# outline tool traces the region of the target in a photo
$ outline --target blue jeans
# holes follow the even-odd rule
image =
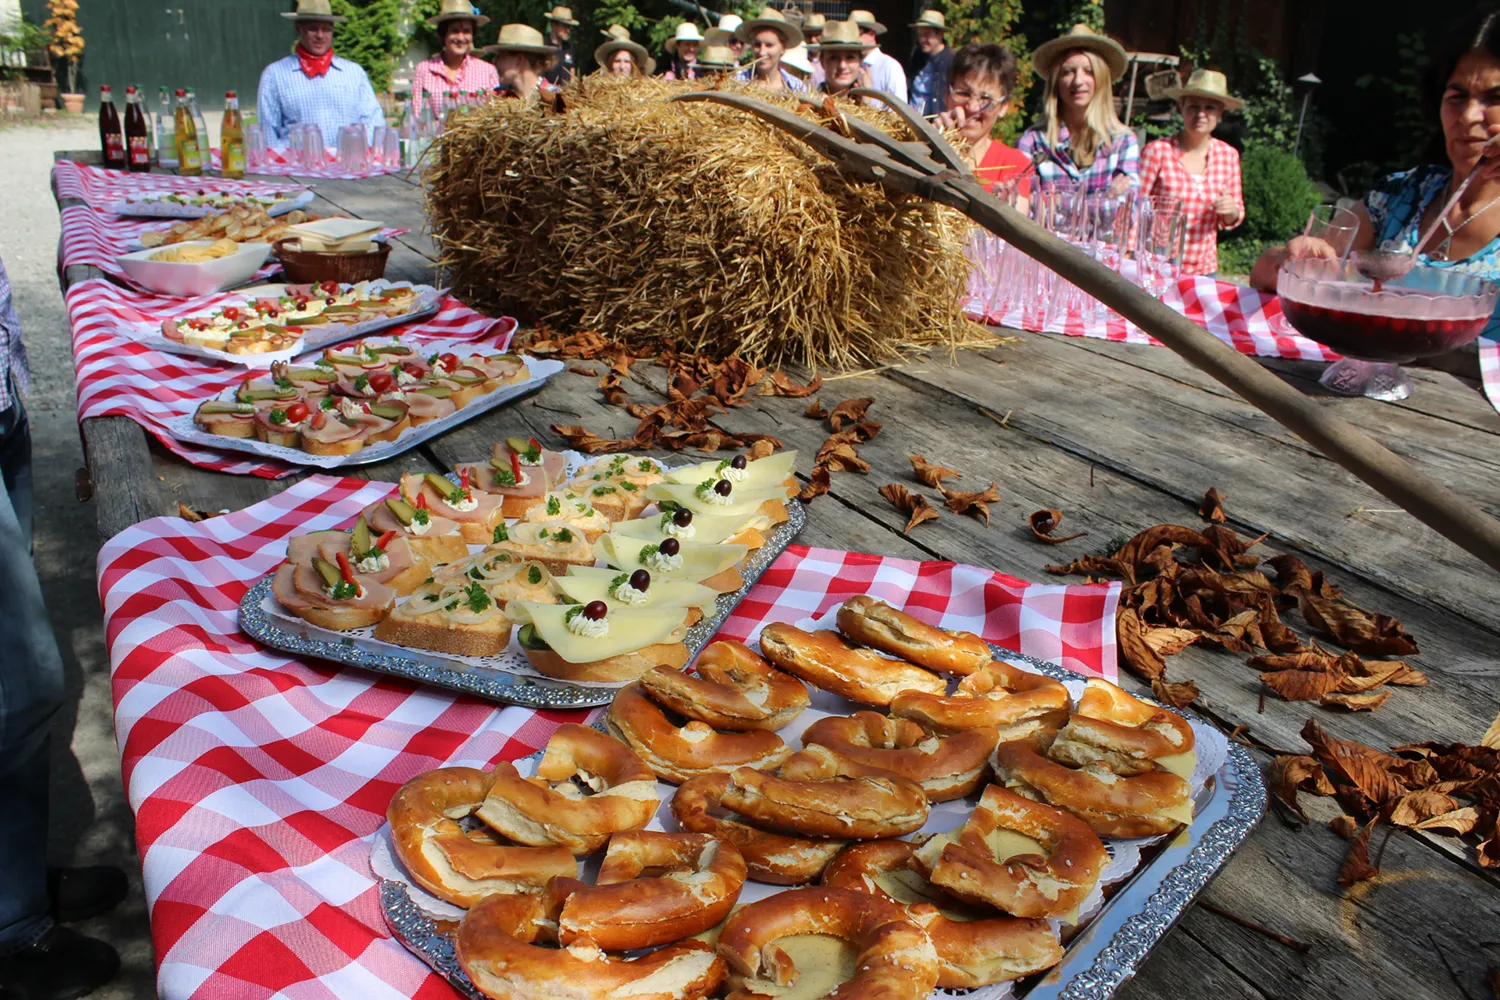
[[[0,954],[30,945],[52,928],[46,879],[49,774],[48,733],[64,698],[63,669],[32,558],[33,507],[29,423],[17,393],[10,408],[0,413],[0,471],[5,487],[0,493],[0,804]]]

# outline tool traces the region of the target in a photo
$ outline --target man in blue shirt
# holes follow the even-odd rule
[[[910,83],[909,104],[920,114],[930,117],[946,110],[946,92],[954,51],[946,45],[946,28],[944,16],[939,10],[925,10],[911,26],[917,33],[918,47],[908,68]]]
[[[112,979],[119,969],[119,956],[109,944],[78,933],[56,922],[90,917],[111,909],[125,897],[127,885],[123,872],[107,867],[48,869],[49,737],[54,718],[65,702],[63,668],[32,557],[33,505],[29,424],[21,395],[27,383],[26,355],[4,265],[0,262],[0,491],[0,804],[0,993],[28,998],[69,998],[81,996]]]
[[[297,12],[280,15],[294,21],[299,40],[293,54],[268,65],[261,75],[257,101],[256,116],[272,141],[286,142],[291,126],[308,122],[320,126],[326,146],[336,146],[339,127],[358,124],[366,126],[367,136],[374,127],[385,124],[384,114],[362,66],[333,54],[333,25],[346,19],[332,14],[329,0],[298,0]]]

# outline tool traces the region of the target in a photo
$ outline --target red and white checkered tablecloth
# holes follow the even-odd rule
[[[1477,341],[1478,346],[1479,364],[1483,386],[1487,398],[1496,410],[1500,412],[1500,342],[1483,337]]]
[[[399,165],[371,167],[359,173],[350,173],[341,168],[337,161],[337,148],[325,147],[325,161],[323,166],[313,168],[299,167],[290,162],[288,149],[284,147],[270,147],[267,151],[268,162],[257,171],[265,175],[282,175],[328,179],[352,180],[402,172],[403,168]],[[213,155],[216,166],[219,158],[219,151],[215,148]]]
[[[292,183],[226,179],[214,176],[187,177],[160,173],[140,173],[109,169],[68,160],[58,160],[53,165],[53,183],[58,198],[81,199],[94,208],[102,211],[130,196],[156,192],[199,193],[206,190],[230,193],[265,195],[306,187]]]
[[[243,380],[249,370],[154,350],[120,333],[122,323],[155,322],[212,307],[235,296],[232,292],[196,299],[183,299],[129,291],[97,277],[73,285],[65,296],[73,338],[79,419],[121,414],[138,422],[171,451],[198,466],[231,473],[280,478],[297,470],[283,462],[179,443],[166,430],[166,421],[194,411],[200,402]],[[485,317],[451,297],[445,298],[438,313],[414,324],[385,331],[382,335],[400,335],[421,341],[494,339],[496,349],[505,349],[517,325],[515,319]]]
[[[103,545],[97,565],[111,661],[116,730],[150,906],[161,998],[450,998],[455,993],[388,935],[367,858],[391,794],[411,776],[441,765],[489,766],[539,750],[558,723],[582,720],[582,713],[532,712],[262,649],[237,631],[237,603],[248,587],[281,562],[289,535],[348,525],[360,509],[393,491],[394,485],[316,475],[253,507],[194,524],[177,518],[154,518],[125,530]],[[969,628],[1007,646],[1096,674],[1115,677],[1114,620],[1119,584],[1037,586],[988,570],[946,563],[922,563],[794,546],[776,561],[719,633],[745,639],[766,622],[819,614],[852,593],[869,591],[947,627]]]

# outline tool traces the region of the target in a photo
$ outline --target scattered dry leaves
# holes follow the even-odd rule
[[[828,413],[820,399],[814,399],[803,411],[804,417],[817,420],[821,420],[827,417]]]
[[[1332,795],[1335,788],[1316,759],[1306,755],[1284,755],[1275,757],[1271,764],[1269,784],[1272,792],[1295,813],[1304,820],[1308,819],[1297,800],[1297,792],[1303,789],[1322,795]]]
[[[909,520],[903,531],[908,534],[912,528],[928,520],[936,520],[939,516],[939,512],[931,506],[923,496],[911,492],[903,486],[893,483],[880,488],[879,493],[900,512],[909,516]]]
[[[1319,700],[1320,704],[1326,707],[1338,707],[1353,711],[1373,711],[1381,707],[1391,696],[1390,690],[1372,693],[1350,693],[1336,692],[1323,695]]]
[[[1199,506],[1198,513],[1201,518],[1208,521],[1222,524],[1227,520],[1223,508],[1223,497],[1215,487],[1210,487]]]
[[[1351,843],[1337,878],[1338,884],[1347,888],[1360,881],[1368,880],[1379,874],[1379,868],[1371,864],[1368,857],[1370,836],[1377,821],[1373,819],[1362,828]]]
[[[863,421],[869,408],[875,401],[872,397],[864,397],[844,400],[838,403],[828,415],[828,421],[831,428],[834,432],[842,431],[846,425],[853,425]]]
[[[1345,839],[1352,839],[1357,833],[1359,829],[1359,823],[1355,818],[1346,814],[1342,814],[1329,821],[1329,828]]]
[[[1193,702],[1199,696],[1200,692],[1196,684],[1191,681],[1179,682],[1167,682],[1160,677],[1152,682],[1152,691],[1157,700],[1177,708],[1185,707]]]
[[[1087,533],[1086,531],[1064,536],[1056,536],[1052,534],[1058,527],[1063,519],[1062,511],[1055,509],[1034,511],[1028,518],[1031,530],[1035,538],[1048,544],[1058,544],[1081,537]]]
[[[822,387],[823,381],[821,375],[815,374],[811,380],[804,385],[799,385],[783,372],[778,370],[770,374],[768,381],[761,388],[760,395],[799,398],[814,394]]]
[[[636,443],[631,439],[603,439],[579,425],[551,425],[552,430],[567,441],[570,447],[588,454],[623,451]]]
[[[753,461],[768,457],[773,454],[781,446],[775,438],[766,437],[755,441],[751,444],[747,454],[748,460]]]
[[[972,491],[961,491],[942,489],[946,507],[956,514],[975,514],[982,517],[987,528],[990,523],[990,513],[989,504],[1000,500],[997,483],[992,482],[987,489]]]
[[[961,478],[961,474],[956,470],[928,462],[923,455],[914,454],[909,456],[915,478],[919,481],[930,487],[941,489],[943,478]]]
[[[621,385],[622,377],[611,370],[600,377],[598,389],[605,402],[611,405],[624,406],[629,400],[628,392]]]
[[[1500,750],[1500,714],[1497,714],[1496,718],[1494,719],[1481,739],[1480,745],[1487,748]]]
[[[817,497],[827,494],[831,488],[830,471],[826,465],[815,465],[812,470],[807,484],[803,488],[798,495],[799,500],[806,503]]]

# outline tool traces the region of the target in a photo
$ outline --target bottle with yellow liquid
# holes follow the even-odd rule
[[[197,176],[202,174],[202,162],[198,134],[194,120],[186,100],[186,90],[178,88],[175,93],[176,100],[175,115],[175,136],[179,166],[179,174],[187,176]]]
[[[236,93],[230,90],[225,96],[225,105],[221,128],[221,150],[222,176],[226,178],[243,178],[245,171],[245,152],[242,120]]]

